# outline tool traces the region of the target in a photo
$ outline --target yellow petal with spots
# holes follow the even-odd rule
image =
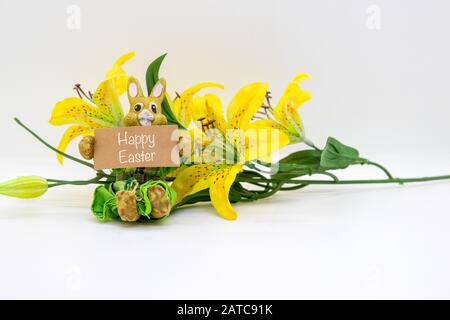
[[[193,165],[178,173],[176,178],[173,182],[171,186],[176,192],[177,196],[176,203],[180,202],[185,196],[192,194],[205,189],[209,187],[209,182],[208,178],[213,172],[218,170],[226,165],[204,164],[196,164],[198,165]]]
[[[241,145],[241,150],[244,149],[243,154],[245,158],[240,160],[249,161],[259,159],[266,161],[269,160],[272,153],[277,151],[289,144],[289,139],[287,135],[281,130],[271,127],[263,127],[259,128],[255,127],[251,127],[244,131],[244,142],[242,146]]]
[[[242,169],[242,165],[236,164],[237,165],[228,166],[216,172],[210,176],[210,196],[212,204],[218,213],[224,218],[228,220],[234,220],[237,218],[237,214],[231,205],[229,198],[229,192],[231,186],[235,180],[237,175]]]
[[[250,123],[249,128],[247,131],[251,129],[257,129],[255,130],[266,129],[268,132],[261,131],[257,134],[258,138],[258,146],[255,148],[254,144],[250,147],[248,144],[245,154],[244,158],[248,160],[252,160],[256,159],[252,155],[256,154],[259,156],[257,158],[266,162],[271,162],[270,155],[274,152],[288,145],[290,141],[288,133],[285,128],[275,121],[271,120],[257,120]],[[262,136],[263,132],[265,137]]]
[[[196,97],[193,101],[193,117],[195,122],[197,126],[201,128],[201,122],[196,120],[203,118],[202,123],[207,124],[208,122],[210,128],[215,128],[219,130],[224,134],[228,126],[225,119],[223,113],[222,105],[219,97],[215,95],[211,94],[205,94],[207,95]]]
[[[254,121],[249,124],[249,128],[272,128],[280,130],[283,130],[283,128],[280,124],[275,121],[271,120],[261,119],[263,120],[258,120]]]
[[[229,126],[235,129],[241,128],[242,129],[246,128],[251,119],[262,105],[266,94],[268,89],[268,84],[264,83],[252,83],[240,89],[234,97],[230,103],[227,110],[227,117]]]
[[[216,83],[210,82],[205,82],[196,85],[186,90],[178,97],[173,102],[172,109],[178,121],[185,127],[189,125],[192,119],[193,100],[193,96],[201,90],[205,88],[214,87],[222,89],[225,88],[221,85]]]
[[[122,67],[124,63],[131,59],[135,54],[135,52],[128,52],[120,57],[106,73],[106,79],[114,79],[116,90],[117,88],[117,95],[121,95],[127,91],[127,87],[128,77],[126,73]]]
[[[192,104],[192,116],[194,123],[195,124],[197,128],[202,129],[201,123],[199,119],[203,119],[202,121],[203,123],[207,122],[206,117],[207,119],[206,101],[205,96],[198,96],[193,99]]]
[[[279,123],[273,120],[257,120],[253,122],[252,122],[249,127],[252,128],[270,128],[274,129],[279,130],[281,134],[280,139],[280,145],[282,145],[286,141],[283,139],[287,138],[291,141],[289,142],[294,142],[299,141],[300,135],[299,137],[297,132],[293,133],[292,133],[290,129],[285,127]]]
[[[72,140],[81,135],[85,135],[92,134],[92,129],[82,126],[76,126],[76,125],[68,128],[63,135],[57,148],[59,150],[63,152],[65,151],[68,145]],[[63,162],[64,157],[58,153],[57,154],[57,158],[60,164],[64,163]]]
[[[97,106],[99,111],[104,114],[113,121],[116,126],[122,126],[123,113],[121,104],[118,97],[114,82],[111,78],[102,82],[101,83],[93,95],[93,101]]]
[[[219,97],[215,95],[211,94],[206,94],[205,97],[207,115],[207,119],[214,121],[214,127],[218,129],[222,132],[225,132],[228,127],[228,126],[223,113],[223,109],[222,104]]]
[[[228,198],[230,188],[235,180],[236,176],[242,169],[242,164],[229,165],[223,164],[201,164],[188,167],[179,173],[171,186],[176,191],[177,195],[176,203],[180,202],[185,197],[205,189],[210,188],[210,196],[213,205],[219,214],[226,219],[233,220],[237,217],[236,213],[232,207]]]
[[[301,89],[298,83],[310,77],[306,74],[298,74],[288,85],[273,112],[275,117],[286,129],[289,133],[289,135],[296,136],[300,138],[303,131],[303,125],[300,117],[298,113],[298,110],[300,106],[311,98],[311,93]]]
[[[182,163],[202,163],[202,156],[205,156],[202,152],[206,146],[210,144],[212,140],[205,135],[201,129],[194,127],[187,130],[178,130],[179,136],[178,148],[180,152],[181,158]]]
[[[71,98],[67,98],[57,103],[52,111],[51,118],[48,123],[54,125],[77,124],[92,128],[109,127],[113,127],[114,123],[112,119],[98,110],[96,107],[79,98]]]
[[[188,168],[189,167],[185,165],[181,165],[180,167],[175,168],[166,175],[166,177],[171,178],[176,178],[180,173]]]

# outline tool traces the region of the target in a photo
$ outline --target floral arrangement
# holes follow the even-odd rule
[[[77,96],[65,99],[55,104],[49,123],[56,126],[69,125],[56,148],[51,145],[16,118],[15,121],[41,143],[56,153],[58,161],[62,164],[64,159],[71,160],[94,170],[95,175],[92,179],[70,181],[32,176],[21,177],[0,183],[0,194],[21,198],[34,198],[42,195],[52,188],[65,185],[96,184],[91,209],[96,218],[101,221],[115,220],[149,222],[158,222],[180,208],[200,202],[210,202],[221,217],[231,220],[236,219],[237,215],[232,203],[261,200],[281,191],[297,190],[312,185],[375,184],[395,183],[399,184],[450,179],[450,175],[415,178],[395,178],[384,166],[360,156],[357,150],[330,137],[323,148],[318,147],[306,137],[302,121],[297,110],[311,98],[311,94],[301,88],[300,83],[310,77],[306,74],[297,74],[287,86],[277,104],[272,102],[267,83],[252,83],[241,88],[228,104],[225,117],[220,97],[211,93],[200,95],[200,91],[223,89],[222,85],[211,82],[200,83],[171,98],[165,91],[166,80],[159,78],[159,69],[166,55],[161,56],[150,64],[146,72],[146,84],[149,95],[145,95],[137,79],[127,75],[123,68],[124,63],[134,56],[134,51],[120,57],[107,72],[105,80],[101,82],[95,92],[86,91],[77,83],[74,88]],[[94,133],[96,129],[129,126],[162,125],[167,124],[177,125],[180,137],[179,144],[180,167],[138,168],[119,168],[107,170],[96,170],[89,160],[93,158],[95,142]],[[334,171],[348,168],[353,165],[368,165],[378,167],[386,177],[382,179],[340,180]],[[271,161],[271,154],[283,148],[289,144],[296,144],[304,147],[275,162]],[[65,153],[68,144],[80,136],[79,148],[82,159]],[[125,116],[119,98],[127,92],[131,110]],[[310,177],[320,175],[326,179],[314,179]]]

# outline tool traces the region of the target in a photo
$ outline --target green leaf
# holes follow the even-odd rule
[[[231,203],[235,203],[240,202],[242,198],[242,194],[241,193],[243,189],[242,188],[241,184],[237,182],[234,182],[230,188],[229,195],[229,199]]]
[[[309,165],[313,167],[319,167],[320,165],[321,151],[313,149],[309,149],[307,150],[303,150],[290,154],[286,157],[280,160],[279,162],[282,163],[292,163],[305,165]]]
[[[97,219],[102,222],[106,221],[111,220],[118,217],[118,213],[114,193],[110,192],[105,186],[98,186],[95,190],[93,200],[91,207],[92,212]]]
[[[209,193],[209,189],[205,189],[191,195],[189,195],[185,197],[174,207],[172,211],[173,211],[183,206],[194,204],[198,202],[207,202],[211,201]]]
[[[150,94],[154,86],[159,79],[159,71],[162,63],[166,55],[167,54],[163,54],[152,62],[147,69],[146,74],[146,82],[148,94]],[[166,97],[165,97],[161,105],[162,109],[162,113],[166,116],[169,124],[175,124],[180,128],[184,128],[177,120],[171,109]]]
[[[351,165],[360,164],[362,160],[359,156],[359,152],[354,148],[346,145],[331,137],[329,137],[327,141],[326,146],[322,152],[320,162],[321,167],[328,169],[344,169]]]
[[[295,152],[280,160],[278,164],[278,172],[271,177],[275,179],[285,180],[306,175],[311,175],[316,171],[320,169],[321,151],[313,149],[308,149]]]
[[[147,69],[146,74],[146,81],[148,93],[149,95],[154,86],[159,79],[159,70],[162,63],[164,59],[167,54],[163,54],[157,58],[151,63]]]

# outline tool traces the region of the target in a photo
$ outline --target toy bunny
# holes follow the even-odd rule
[[[162,114],[161,105],[165,95],[166,87],[166,82],[164,79],[160,79],[154,86],[149,97],[144,96],[142,89],[137,79],[131,76],[128,81],[128,97],[130,104],[130,108],[128,113],[123,120],[124,126],[137,126],[160,125],[167,125],[167,120],[164,114]]]
[[[161,105],[165,96],[166,86],[166,81],[162,78],[155,84],[149,96],[144,95],[140,84],[137,79],[133,77],[129,77],[127,91],[130,108],[123,120],[123,126],[135,126],[166,125],[168,120],[163,113]],[[125,190],[121,190],[116,193],[116,199],[117,207],[120,218],[124,221],[137,221],[140,217],[137,208],[136,196],[134,192]],[[163,187],[156,185],[148,188],[148,196],[152,205],[152,212],[151,216],[154,218],[162,218],[170,213],[170,201]],[[79,151],[83,158],[90,160],[94,157],[95,139],[93,136],[86,136],[78,143]]]

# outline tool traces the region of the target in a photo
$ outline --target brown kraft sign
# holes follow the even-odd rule
[[[178,127],[174,125],[164,125],[160,126],[145,126],[95,129],[94,168],[99,169],[137,167],[176,167],[180,165],[178,146]]]

